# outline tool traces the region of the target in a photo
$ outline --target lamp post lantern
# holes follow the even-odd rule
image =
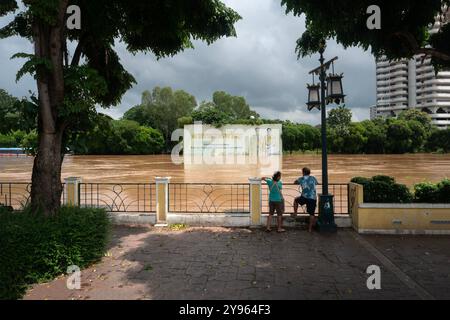
[[[322,43],[319,51],[320,57],[320,66],[309,73],[313,75],[313,85],[308,85],[309,94],[308,97],[308,110],[310,111],[316,107],[321,111],[322,164],[322,193],[319,198],[319,217],[317,225],[319,231],[328,231],[335,232],[337,229],[334,218],[334,214],[333,195],[329,194],[328,175],[327,135],[327,120],[326,105],[334,102],[338,104],[344,101],[342,82],[343,75],[334,74],[334,61],[338,60],[338,56],[326,62],[324,57],[325,43]],[[314,85],[314,75],[319,75],[320,85]],[[327,71],[332,65],[333,69],[333,73],[327,77]],[[318,95],[320,90],[320,98]]]

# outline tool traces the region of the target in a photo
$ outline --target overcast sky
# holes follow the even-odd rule
[[[281,0],[222,0],[229,6],[236,10],[243,18],[236,26],[238,37],[222,39],[209,46],[200,42],[195,42],[195,49],[186,50],[175,57],[158,60],[151,54],[139,54],[134,56],[126,52],[125,47],[118,43],[117,49],[126,69],[134,75],[138,83],[123,97],[121,105],[105,112],[118,119],[126,110],[140,103],[141,93],[156,86],[169,86],[175,89],[182,89],[194,95],[199,101],[211,99],[213,92],[220,90],[245,97],[252,108],[266,118],[272,118],[317,124],[320,120],[319,111],[307,112],[305,104],[307,97],[306,84],[312,80],[307,72],[318,65],[318,55],[298,60],[295,51],[296,40],[304,30],[304,19],[285,14],[284,8],[280,6]],[[345,49],[333,42],[329,42],[325,58],[339,57],[335,71],[344,73],[344,89],[347,96],[346,103],[353,111],[355,121],[369,118],[369,107],[375,103],[376,98],[374,57],[357,48]],[[15,96],[28,96],[28,90],[36,92],[36,86],[32,78],[26,76],[19,82],[15,83],[15,74],[24,61],[9,59],[16,52],[32,52],[32,46],[25,40],[18,38],[11,38],[0,41],[0,53],[1,69],[0,86]],[[4,26],[10,18],[6,17],[0,19],[0,26]]]

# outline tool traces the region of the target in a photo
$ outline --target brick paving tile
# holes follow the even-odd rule
[[[102,261],[82,271],[82,286],[80,290],[67,290],[66,277],[62,276],[52,282],[33,286],[28,292],[24,299],[195,299],[265,299],[275,300],[320,299],[419,299],[420,295],[408,286],[355,238],[354,230],[340,230],[335,234],[310,234],[303,230],[288,230],[286,234],[266,233],[261,230],[214,228],[191,228],[179,231],[141,227],[115,227],[108,252]],[[361,236],[421,288],[435,299],[450,299],[450,237],[400,236]],[[382,290],[368,290],[366,283],[369,276],[366,272],[369,265],[379,265],[382,272]]]

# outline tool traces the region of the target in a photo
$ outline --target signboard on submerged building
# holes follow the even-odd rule
[[[183,158],[185,166],[200,165],[218,165],[233,166],[240,165],[247,166],[251,165],[261,168],[261,172],[268,174],[281,169],[282,157],[282,124],[272,124],[255,126],[249,125],[228,125],[221,127],[216,127],[199,123],[192,125],[188,125],[184,127],[183,140]]]

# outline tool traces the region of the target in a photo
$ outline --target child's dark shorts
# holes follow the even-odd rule
[[[307,209],[307,213],[312,216],[315,214],[316,209],[317,205],[317,201],[313,199],[309,199],[302,196],[295,198],[295,202],[302,206],[306,204]]]
[[[278,202],[270,201],[269,204],[269,214],[272,215],[276,212],[278,216],[282,216],[284,213],[284,207],[283,202]]]

